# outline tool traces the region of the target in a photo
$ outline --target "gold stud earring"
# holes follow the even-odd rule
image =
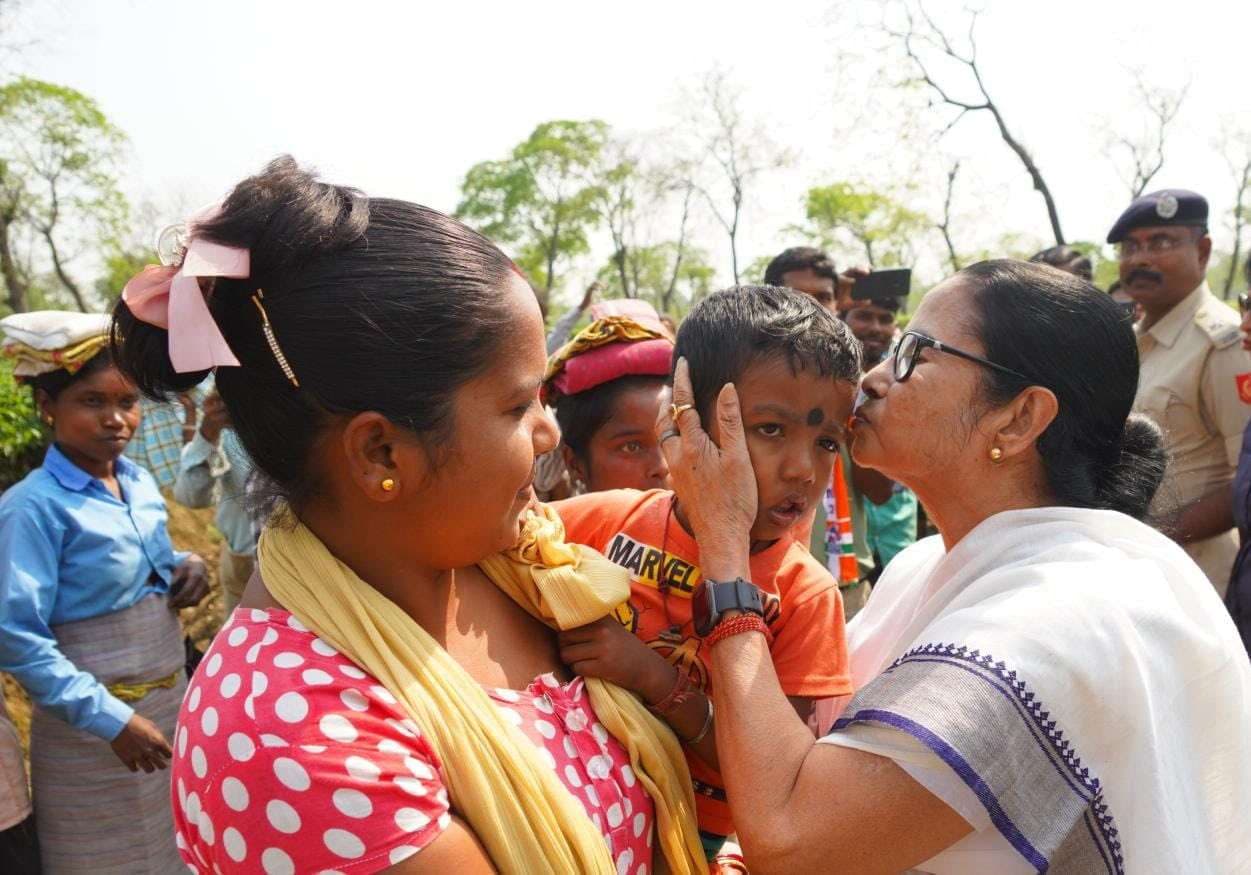
[[[386,478],[380,484],[383,491],[390,492],[394,491],[397,485],[395,480],[391,478]]]
[[[998,463],[1002,461],[1003,457],[1003,451],[997,447],[991,449],[989,456],[992,462]]]
[[[44,420],[46,424],[50,427],[54,427],[54,418],[51,416],[46,416]]]

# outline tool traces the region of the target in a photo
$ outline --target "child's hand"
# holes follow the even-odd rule
[[[667,696],[676,682],[676,669],[662,657],[627,630],[611,615],[588,625],[559,633],[560,658],[578,675],[599,678],[639,694],[647,704],[656,704]]]

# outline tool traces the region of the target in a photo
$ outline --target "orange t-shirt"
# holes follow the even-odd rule
[[[631,572],[631,599],[618,610],[618,619],[641,640],[690,676],[693,684],[711,696],[708,650],[693,629],[691,597],[701,578],[698,545],[671,513],[672,492],[619,490],[584,495],[553,504],[566,526],[567,541],[591,546]],[[791,536],[750,557],[751,580],[764,594],[765,618],[773,634],[771,654],[782,689],[789,696],[818,699],[852,692],[841,597],[835,579]],[[699,828],[724,836],[735,832],[720,775],[688,751],[687,757],[695,787]],[[670,581],[667,600],[658,589],[661,578]]]

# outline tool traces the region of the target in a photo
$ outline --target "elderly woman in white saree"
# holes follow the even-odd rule
[[[721,637],[713,649],[713,682],[718,690],[717,745],[735,821],[751,872],[896,872],[910,868],[933,873],[1251,872],[1251,667],[1230,619],[1197,566],[1170,540],[1141,522],[1163,474],[1160,432],[1149,422],[1129,415],[1139,371],[1132,329],[1106,295],[1079,279],[1042,266],[1002,261],[975,264],[928,294],[890,359],[866,376],[854,428],[854,458],[915,490],[942,534],[905,550],[887,569],[867,606],[848,627],[856,695],[837,704],[833,732],[816,742],[780,693],[762,636],[752,631]],[[735,396],[727,387],[718,409],[721,447],[712,444],[693,411],[679,408],[681,438],[665,440],[670,467],[701,544],[705,575],[719,581],[747,575],[747,533],[754,488]],[[681,406],[689,389],[681,366],[673,395]]]

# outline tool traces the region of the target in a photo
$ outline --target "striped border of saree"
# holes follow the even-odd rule
[[[1038,872],[1075,873],[1104,872],[1123,875],[1124,863],[1119,834],[1104,798],[1101,783],[1087,768],[1046,707],[1007,664],[977,650],[953,644],[928,644],[912,649],[856,694],[834,731],[859,723],[889,726],[913,736],[943,760],[979,798],[999,832]]]

